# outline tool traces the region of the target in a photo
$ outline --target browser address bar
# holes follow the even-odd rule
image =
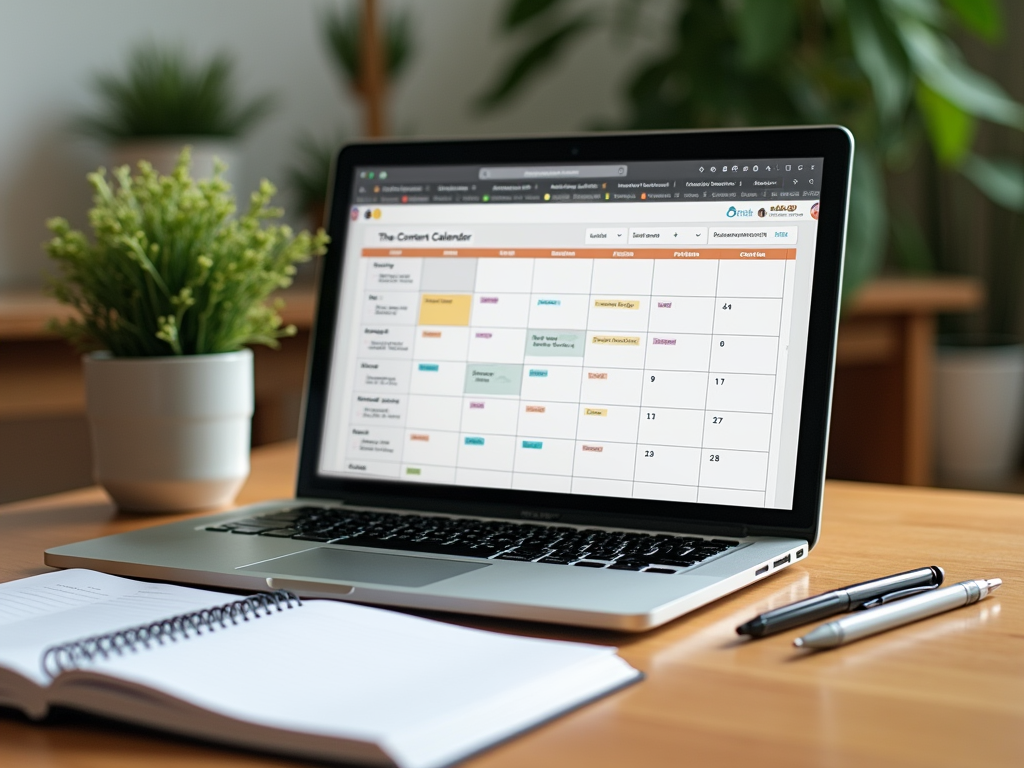
[[[584,166],[553,166],[531,167],[485,167],[480,169],[478,177],[482,180],[537,179],[577,178],[626,177],[628,169],[626,165],[588,165]]]

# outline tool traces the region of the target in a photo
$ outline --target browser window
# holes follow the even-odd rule
[[[325,475],[400,481],[791,509],[817,227],[821,157],[558,166],[454,166],[357,169],[353,188],[320,468]]]

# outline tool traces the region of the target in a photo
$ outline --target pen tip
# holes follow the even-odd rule
[[[803,638],[796,638],[793,642],[794,646],[798,647],[802,647],[804,644],[804,642]]]

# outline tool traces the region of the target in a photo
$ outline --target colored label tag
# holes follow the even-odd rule
[[[639,346],[640,342],[640,337],[635,337],[608,335],[596,335],[592,337],[592,343],[596,345],[610,345],[633,346]]]

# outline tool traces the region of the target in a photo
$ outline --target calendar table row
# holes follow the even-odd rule
[[[386,326],[432,326],[423,330],[445,332],[445,326],[453,326],[447,335],[452,339],[488,338],[476,335],[498,328],[525,329],[588,329],[598,331],[637,331],[737,335],[779,335],[782,298],[745,298],[726,295],[717,297],[675,297],[667,295],[642,296],[619,293],[606,295],[513,294],[509,293],[469,294],[430,294],[371,292],[364,297],[362,320],[367,327]]]
[[[457,418],[458,412],[470,409],[472,403],[495,401],[521,402],[622,405],[772,413],[776,381],[774,375],[648,369],[644,370],[585,366],[442,363],[417,363],[402,361],[360,361],[358,368],[351,420],[370,423],[411,418],[418,426],[437,412],[439,419]],[[452,425],[459,421],[440,421]]]
[[[458,470],[473,470],[571,478],[586,478],[628,482],[639,482],[670,486],[702,487],[759,492],[765,490],[769,454],[762,452],[556,439],[534,437],[530,438],[460,433],[441,443],[431,434],[431,440],[412,438],[392,445],[378,436],[352,434],[344,466],[349,473],[450,484]]]
[[[557,365],[599,366],[613,368],[772,374],[776,373],[779,341],[777,336],[740,336],[556,330],[493,329],[483,332],[461,329],[434,330],[415,327],[365,329],[358,361],[416,360],[419,364],[411,368],[414,376],[435,380],[441,385],[441,379],[464,372],[467,364],[484,363],[529,364],[534,366]],[[443,374],[434,363],[448,363]]]
[[[782,297],[788,260],[655,260],[641,259],[601,260],[570,258],[531,259],[403,257],[367,258],[365,286],[370,291],[427,292],[492,292],[519,293],[604,294],[624,292],[642,295],[764,297]]]
[[[414,411],[404,414],[392,412],[375,420],[366,419],[352,421],[349,455],[362,455],[366,449],[373,453],[401,456],[411,451],[419,455],[423,452],[454,457],[461,435],[515,438],[519,436],[635,443],[639,442],[669,446],[709,447],[753,451],[768,451],[773,420],[772,414],[604,405],[582,405],[567,403],[523,403],[511,400],[469,401],[462,403],[442,402],[432,409],[428,403],[419,403]]]

